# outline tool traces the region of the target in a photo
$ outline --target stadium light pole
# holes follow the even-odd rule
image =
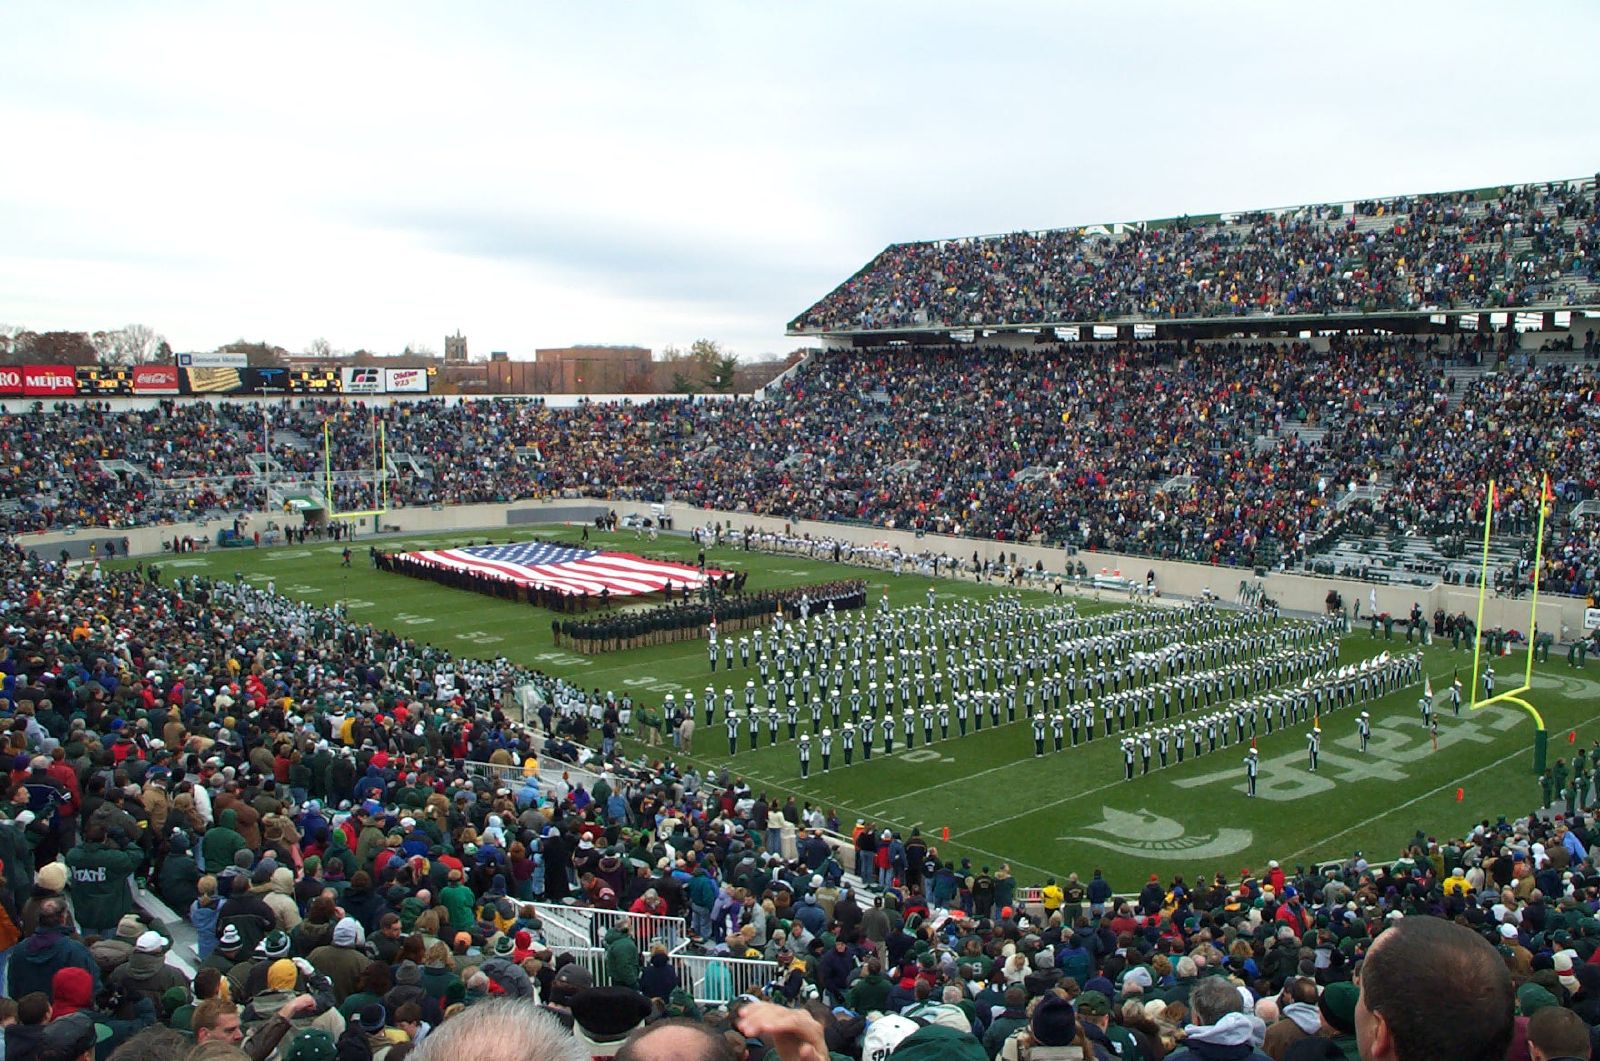
[[[270,519],[272,508],[270,497],[270,482],[271,408],[270,403],[272,394],[278,389],[268,386],[262,386],[262,414],[263,461],[261,469],[261,474],[263,493],[263,513]]]
[[[263,459],[262,468],[263,490],[263,511],[270,523],[271,506],[270,487],[270,398],[266,396],[264,387],[262,404]]]

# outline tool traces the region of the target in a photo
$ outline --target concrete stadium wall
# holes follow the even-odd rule
[[[553,499],[506,504],[487,504],[393,509],[379,518],[383,532],[425,533],[439,531],[496,531],[512,525],[558,522],[586,522],[612,507],[623,513],[623,507],[598,502]],[[33,533],[17,536],[21,545],[53,557],[63,546],[76,556],[86,554],[86,543],[112,537],[126,542],[130,555],[160,557],[175,538],[203,539],[214,543],[218,532],[233,527],[232,516],[110,531],[101,528]],[[279,513],[254,512],[241,515],[243,533],[247,536],[285,525],[285,518]],[[357,540],[371,539],[375,532],[372,517],[353,521]],[[637,506],[648,516],[649,505]]]
[[[1140,581],[1150,569],[1156,572],[1157,587],[1162,593],[1194,598],[1209,590],[1225,600],[1234,600],[1241,580],[1256,583],[1288,610],[1322,612],[1329,589],[1339,590],[1349,608],[1359,599],[1364,614],[1370,609],[1371,592],[1375,591],[1379,612],[1408,616],[1413,601],[1421,604],[1428,621],[1438,606],[1453,614],[1462,611],[1476,617],[1477,589],[1437,584],[1433,587],[1383,586],[1358,580],[1274,572],[1258,579],[1250,568],[1222,567],[1101,552],[1077,552],[1071,561],[1083,563],[1091,573],[1116,571]],[[975,552],[984,561],[1015,554],[1019,562],[1031,567],[1042,560],[1047,571],[1061,570],[1068,557],[1063,550],[1018,544],[809,521],[794,521],[676,505],[668,506],[677,530],[718,521],[739,528],[754,526],[760,530],[827,537],[858,544],[887,543],[913,553],[928,550],[969,562]],[[1561,634],[1563,626],[1575,635],[1583,632],[1584,607],[1582,599],[1550,596],[1541,598],[1538,617],[1540,628]],[[1483,625],[1527,632],[1529,613],[1528,601],[1490,597],[1484,604]]]
[[[1430,622],[1435,608],[1477,616],[1477,589],[1440,583],[1430,587],[1377,585],[1353,579],[1273,572],[1259,579],[1250,568],[1222,567],[1101,552],[1080,552],[1070,557],[1093,573],[1118,571],[1139,581],[1152,569],[1161,593],[1195,598],[1209,591],[1226,600],[1235,599],[1240,581],[1255,582],[1287,610],[1321,612],[1329,589],[1339,590],[1349,608],[1359,599],[1365,615],[1375,592],[1378,610],[1403,618],[1416,601]],[[883,543],[914,553],[928,550],[962,561],[1016,556],[1028,568],[1041,561],[1047,571],[1060,571],[1068,558],[1062,549],[816,521],[793,520],[698,508],[676,503],[665,506],[677,531],[721,522],[724,526],[836,539],[863,545]],[[392,509],[380,518],[385,532],[490,531],[537,523],[588,522],[605,509],[651,518],[653,506],[644,502],[554,498],[514,503]],[[113,536],[125,540],[134,556],[159,556],[175,536],[215,539],[217,531],[231,526],[230,518],[111,531],[89,527],[77,533],[53,532],[20,535],[19,542],[53,556],[64,546]],[[1584,603],[1580,598],[1544,596],[1539,605],[1538,626],[1559,636],[1583,634]],[[1528,600],[1491,597],[1484,604],[1483,626],[1528,631]],[[244,517],[246,535],[283,522],[280,514],[251,513]],[[357,541],[373,537],[372,519],[358,521]]]

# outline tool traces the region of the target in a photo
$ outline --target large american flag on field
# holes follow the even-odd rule
[[[720,576],[721,571],[709,570],[704,573],[692,565],[646,559],[627,553],[599,551],[541,541],[422,551],[407,554],[414,560],[512,580],[518,584],[550,588],[575,593],[599,594],[605,588],[613,597],[661,592],[670,581],[673,589],[698,588],[710,577]]]

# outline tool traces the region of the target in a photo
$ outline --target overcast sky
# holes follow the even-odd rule
[[[210,349],[241,336],[302,350],[315,338],[389,353],[464,330],[475,355],[584,342],[683,345],[704,335],[747,357],[794,348],[782,325],[891,242],[1577,176],[1600,169],[1600,123],[1592,89],[1600,3],[1546,3],[1019,2],[477,3],[12,3],[0,7],[0,324],[84,331],[145,322],[181,349]]]

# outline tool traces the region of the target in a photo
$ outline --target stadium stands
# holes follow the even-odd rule
[[[1327,341],[1100,344],[1090,353],[1062,343],[1028,349],[955,347],[821,353],[789,376],[771,401],[589,403],[559,410],[531,401],[423,402],[369,409],[308,400],[273,407],[274,441],[266,480],[259,407],[173,402],[148,412],[80,405],[0,415],[0,526],[11,533],[66,526],[124,527],[259,509],[294,493],[322,496],[322,427],[332,427],[336,504],[345,509],[371,506],[371,414],[382,417],[393,448],[387,494],[394,506],[507,501],[570,490],[595,497],[682,501],[710,507],[1237,565],[1282,565],[1399,579],[1470,578],[1475,567],[1463,544],[1478,531],[1482,482],[1492,473],[1503,482],[1502,531],[1520,538],[1496,554],[1502,580],[1527,582],[1535,508],[1526,486],[1543,470],[1557,484],[1546,573],[1555,592],[1584,594],[1595,587],[1594,517],[1578,507],[1594,498],[1600,455],[1590,422],[1597,384],[1593,351],[1512,356],[1491,370],[1450,368],[1437,338],[1336,337]]]
[[[1443,309],[1593,305],[1600,300],[1600,244],[1594,179],[1162,221],[1141,225],[1065,229],[892,245],[789,325],[798,334],[984,326],[1425,312]]]
[[[245,1038],[246,1056],[343,1056],[381,1056],[496,995],[554,1009],[597,1057],[650,1018],[677,1016],[721,1032],[758,997],[809,1010],[829,1025],[830,1042],[853,1054],[867,1013],[900,1011],[920,1018],[868,1031],[867,1050],[929,1022],[975,1036],[958,1056],[1007,1058],[1073,1028],[1161,1052],[1225,1029],[1233,1047],[1327,1034],[1332,1051],[1353,1047],[1354,968],[1400,919],[1445,918],[1497,945],[1523,1015],[1562,1005],[1593,1021],[1600,983],[1589,960],[1600,944],[1590,833],[1583,820],[1534,815],[1417,836],[1394,856],[1149,880],[1026,880],[940,857],[931,839],[859,826],[847,836],[819,810],[658,761],[584,762],[598,773],[549,765],[569,743],[551,728],[566,710],[579,728],[591,695],[501,662],[468,661],[243,584],[187,579],[165,588],[137,572],[71,568],[0,545],[6,606],[4,699],[13,788],[0,810],[1,926],[11,940],[5,993],[19,1011],[5,1033],[9,1056],[66,1057],[140,1037],[135,1056],[185,1057],[192,1040]],[[548,708],[537,727],[522,727],[497,710],[504,692],[533,685]],[[188,922],[153,926],[131,902],[136,874]],[[884,853],[894,883],[874,892],[855,874],[870,844]],[[1510,984],[1493,1022],[1492,1038],[1511,1035]],[[1268,1004],[1245,1018],[1239,988]],[[618,704],[605,702],[605,726],[619,724]],[[1564,798],[1588,804],[1575,780]]]

